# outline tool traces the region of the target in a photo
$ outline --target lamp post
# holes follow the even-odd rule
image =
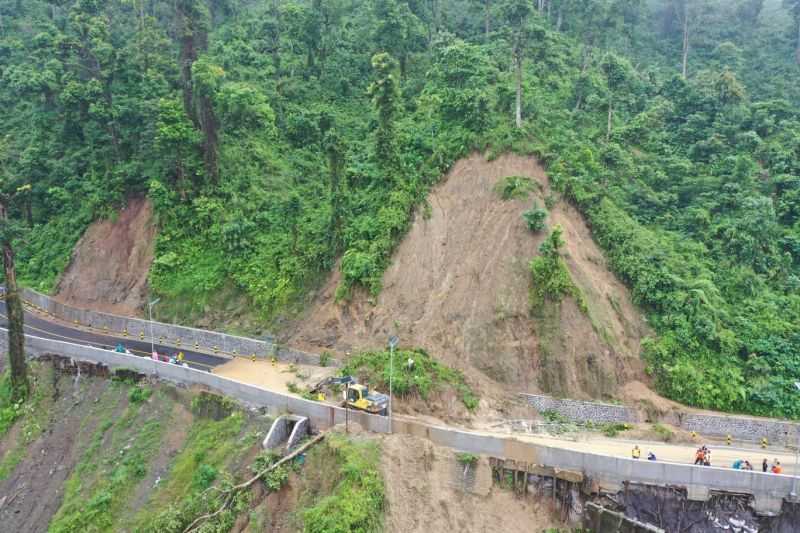
[[[393,395],[392,391],[393,385],[393,357],[394,351],[399,342],[399,338],[395,335],[389,336],[390,358],[390,367],[389,400],[389,425],[390,433],[393,433]]]
[[[156,299],[148,302],[149,320],[150,324],[151,340],[151,357],[153,352],[155,352],[154,347],[154,337],[153,328],[152,311],[152,307],[160,301],[160,297]]]

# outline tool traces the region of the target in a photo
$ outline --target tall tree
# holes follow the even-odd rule
[[[676,18],[679,20],[682,31],[682,49],[681,72],[682,77],[686,79],[687,75],[690,44],[690,35],[692,12],[690,8],[690,0],[673,0],[672,3]]]
[[[517,128],[522,128],[522,78],[524,54],[530,34],[528,24],[533,8],[530,0],[506,0],[501,6],[504,21],[509,28],[515,76],[516,95],[515,104],[515,123]]]
[[[613,53],[607,53],[604,57],[601,63],[601,68],[606,78],[607,84],[607,132],[606,139],[609,140],[612,133],[614,112],[617,100],[623,95],[629,95],[632,91],[631,82],[634,78],[633,69],[629,62]]]
[[[8,216],[9,205],[15,194],[29,190],[30,186],[15,187],[12,180],[8,174],[5,163],[8,144],[8,139],[1,139],[0,144],[0,245],[2,249],[5,284],[5,299],[8,321],[8,351],[12,396],[14,400],[21,400],[28,396],[29,389],[24,344],[24,314],[16,280],[15,257],[12,243],[15,237],[16,225]]]
[[[401,78],[405,78],[408,59],[411,54],[424,48],[423,26],[421,22],[409,7],[407,3],[396,0],[376,0],[373,7],[377,25],[374,36],[378,52],[387,52],[399,61]]]
[[[783,0],[784,7],[788,9],[792,15],[794,23],[793,29],[796,34],[795,41],[795,59],[798,64],[800,64],[800,0]]]
[[[342,192],[343,184],[343,176],[345,161],[345,149],[340,135],[335,129],[331,129],[326,134],[324,140],[324,146],[327,158],[329,178],[329,192],[331,200],[331,215],[329,231],[329,245],[338,253],[340,250],[340,237],[342,213],[343,196]]]
[[[376,132],[376,154],[379,164],[385,171],[394,170],[396,161],[394,124],[396,115],[399,96],[398,84],[395,75],[397,65],[395,60],[386,52],[375,54],[371,61],[376,80],[370,86],[368,92],[372,98],[378,114],[378,124]]]
[[[206,177],[212,181],[216,181],[218,176],[217,154],[218,142],[218,123],[213,108],[211,96],[212,83],[215,73],[207,62],[198,62],[198,58],[208,47],[208,33],[210,29],[210,13],[204,0],[177,0],[175,6],[180,28],[180,60],[184,107],[187,114],[204,136],[203,149]],[[203,76],[201,80],[194,80],[195,75]]]

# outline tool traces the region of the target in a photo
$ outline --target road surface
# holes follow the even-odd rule
[[[40,315],[30,311],[26,306],[24,330],[26,334],[39,337],[68,342],[101,348],[114,349],[117,344],[121,343],[133,353],[140,356],[147,357],[151,355],[151,344],[147,338],[143,340],[119,337],[97,333],[87,329],[72,327],[62,323],[45,319]],[[192,368],[209,371],[213,368],[231,361],[229,357],[214,355],[185,348],[179,350],[173,346],[162,345],[157,342],[153,345],[159,354],[171,354],[177,351],[182,351],[185,356],[185,360]],[[7,315],[5,302],[3,299],[0,303],[0,327],[7,329]]]
[[[652,451],[660,461],[692,464],[696,448],[702,444],[672,444],[659,442],[604,438],[593,434],[582,434],[576,438],[566,438],[553,436],[512,433],[517,438],[550,446],[618,457],[629,457],[633,445],[640,445],[642,460],[646,460],[647,453]],[[133,353],[143,357],[149,357],[151,353],[150,341],[102,334],[93,331],[46,319],[26,307],[25,312],[25,332],[30,335],[102,348],[112,349],[120,342]],[[712,465],[719,467],[730,467],[736,459],[748,459],[755,469],[760,469],[762,460],[766,458],[770,464],[776,459],[781,462],[784,474],[795,475],[795,458],[792,452],[785,450],[732,447],[717,445],[712,447]],[[186,361],[192,368],[208,371],[230,362],[231,358],[182,348]],[[255,372],[249,371],[232,377],[249,382],[264,372]],[[155,343],[155,350],[163,354],[171,354],[178,350],[174,347]],[[7,328],[5,301],[0,300],[0,327]],[[260,381],[254,384],[267,388],[273,384]],[[276,389],[284,389],[286,384],[282,382]],[[499,432],[485,431],[491,435]]]
[[[631,458],[631,450],[637,444],[641,451],[641,460],[646,460],[647,454],[652,451],[659,461],[675,463],[693,464],[696,450],[704,443],[699,440],[697,444],[670,443],[636,440],[621,438],[606,438],[593,434],[581,434],[573,439],[566,439],[553,436],[512,433],[518,439],[549,446],[616,457]],[[785,475],[797,475],[795,469],[795,456],[793,451],[772,448],[762,449],[755,446],[747,447],[705,443],[711,451],[712,467],[731,468],[734,461],[741,459],[750,461],[754,469],[760,471],[763,459],[767,458],[770,468],[775,458],[780,462]]]

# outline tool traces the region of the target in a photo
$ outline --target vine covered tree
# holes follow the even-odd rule
[[[398,107],[399,92],[396,75],[397,63],[388,53],[382,52],[373,56],[371,63],[373,68],[375,79],[369,88],[369,94],[372,98],[378,115],[378,122],[375,134],[376,146],[375,151],[378,163],[385,171],[396,171],[395,123]]]
[[[14,401],[26,399],[29,391],[27,364],[25,355],[24,322],[24,314],[17,279],[13,244],[19,229],[16,221],[10,218],[8,212],[13,198],[17,195],[31,191],[29,185],[18,186],[10,174],[5,163],[9,143],[7,139],[0,139],[0,243],[3,259],[5,305],[8,319],[8,354],[10,375],[11,395]]]

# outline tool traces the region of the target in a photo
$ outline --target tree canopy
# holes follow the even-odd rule
[[[791,383],[800,378],[800,28],[798,2],[783,0],[695,0],[687,10],[674,0],[546,0],[541,2],[469,0],[269,0],[0,0],[0,138],[8,139],[5,169],[31,186],[9,206],[9,217],[28,229],[16,239],[20,281],[48,291],[68,262],[72,247],[91,221],[112,215],[131,195],[148,195],[155,207],[160,228],[150,280],[152,290],[165,298],[184,299],[201,309],[208,299],[228,288],[244,294],[267,322],[289,312],[340,259],[342,299],[358,287],[377,293],[393,249],[408,227],[414,209],[453,161],[475,149],[536,154],[547,166],[553,185],[586,216],[616,275],[627,284],[655,330],[643,352],[661,393],[700,407],[800,417],[800,398]]]

